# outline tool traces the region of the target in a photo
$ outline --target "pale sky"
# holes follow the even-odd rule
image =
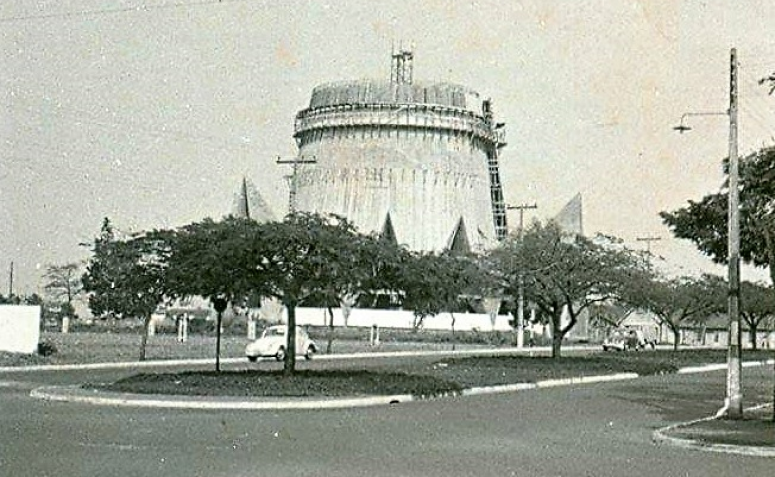
[[[730,47],[737,47],[740,64],[740,154],[775,143],[775,97],[756,81],[775,72],[775,40],[771,35],[775,1],[673,0],[393,1],[147,0],[3,0],[0,5],[0,293],[7,294],[10,262],[15,262],[14,292],[40,291],[44,267],[83,259],[89,254],[79,243],[92,241],[106,215],[123,232],[172,227],[229,213],[243,175],[252,181],[279,217],[287,208],[286,168],[275,164],[276,157],[292,158],[296,151],[292,136],[294,114],[307,106],[313,86],[324,82],[368,78],[389,78],[391,44],[414,45],[415,79],[447,81],[466,85],[492,99],[497,119],[506,123],[508,144],[501,156],[501,172],[507,204],[538,203],[538,210],[526,212],[526,219],[553,217],[577,192],[583,195],[585,232],[618,235],[634,248],[643,248],[637,237],[660,236],[651,247],[673,274],[696,274],[700,269],[724,273],[687,242],[674,239],[656,214],[717,191],[723,179],[720,160],[728,153],[728,119],[724,115],[691,118],[692,132],[680,135],[671,130],[684,112],[724,112],[728,108]],[[743,279],[760,279],[766,275],[746,270]],[[516,227],[518,216],[513,211],[509,224]]]

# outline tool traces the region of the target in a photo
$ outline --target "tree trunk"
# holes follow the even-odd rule
[[[564,335],[562,331],[561,326],[562,309],[560,309],[560,312],[553,314],[552,319],[551,325],[552,337],[552,358],[557,359],[561,358],[561,350],[562,342]]]
[[[220,373],[220,357],[221,335],[222,321],[222,317],[223,311],[217,311],[216,330],[216,354],[215,369],[216,373]]]
[[[680,342],[681,340],[681,331],[679,327],[677,327],[669,326],[670,329],[673,334],[674,338],[673,350],[678,352]]]
[[[451,320],[452,345],[452,350],[455,351],[456,347],[455,325],[456,319],[454,313],[450,312]]]
[[[326,354],[332,354],[332,346],[334,335],[334,320],[333,311],[331,307],[327,307],[329,316],[328,329],[327,343],[326,350]]]
[[[561,349],[562,341],[563,337],[558,333],[553,333],[552,338],[552,358],[557,359],[561,358]]]
[[[145,361],[146,357],[146,350],[148,338],[149,329],[151,320],[151,315],[148,315],[143,318],[143,326],[141,342],[139,358],[139,361]]]
[[[753,320],[748,323],[749,331],[749,337],[752,348],[755,352],[758,348],[757,345],[757,333],[758,327]]]
[[[288,314],[286,350],[284,361],[283,375],[287,377],[295,373],[296,356],[296,345],[295,341],[296,335],[296,330],[295,303],[286,303],[286,306]]]

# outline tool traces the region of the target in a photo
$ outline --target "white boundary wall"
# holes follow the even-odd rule
[[[369,327],[376,325],[382,328],[394,328],[409,329],[413,328],[414,316],[413,311],[399,310],[366,309],[352,308],[347,322],[347,326],[360,327]],[[476,329],[480,331],[513,331],[509,323],[509,315],[497,315],[494,325],[489,314],[462,313],[455,313],[455,330],[464,331]],[[307,308],[301,307],[296,309],[296,321],[298,325],[327,326],[329,319],[328,310],[323,308]],[[450,330],[452,326],[452,315],[446,312],[433,316],[428,316],[424,319],[422,328],[436,330]],[[342,328],[345,324],[341,308],[333,308],[334,326]],[[287,323],[287,312],[283,307],[282,316],[282,321]]]
[[[40,306],[8,305],[0,305],[0,351],[32,354],[37,352],[38,345],[40,337],[40,328],[41,310]]]

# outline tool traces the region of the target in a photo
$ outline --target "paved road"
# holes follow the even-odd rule
[[[507,394],[446,399],[401,404],[397,406],[323,411],[192,411],[118,408],[40,401],[29,398],[29,390],[38,384],[111,380],[132,370],[81,371],[0,374],[0,476],[68,476],[106,475],[129,476],[334,476],[504,476],[513,475],[546,476],[769,476],[774,460],[699,452],[651,443],[652,430],[682,419],[702,417],[716,410],[724,389],[724,372],[642,378],[624,382],[554,388]],[[743,371],[748,402],[764,397],[771,388],[771,369],[754,368]]]

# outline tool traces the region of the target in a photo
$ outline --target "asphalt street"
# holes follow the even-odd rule
[[[87,381],[108,381],[138,371],[133,369],[0,373],[0,476],[209,476],[468,476],[692,476],[769,476],[773,468],[773,459],[709,453],[652,443],[653,430],[677,422],[706,416],[717,411],[724,393],[724,372],[658,376],[618,382],[569,386],[492,395],[447,398],[367,408],[315,411],[225,411],[169,410],[49,402],[30,398],[29,391],[42,384],[72,384]],[[743,374],[746,405],[765,398],[771,390],[772,367],[745,368]],[[336,366],[401,365],[401,360],[353,360]],[[315,366],[333,366],[320,360]]]

